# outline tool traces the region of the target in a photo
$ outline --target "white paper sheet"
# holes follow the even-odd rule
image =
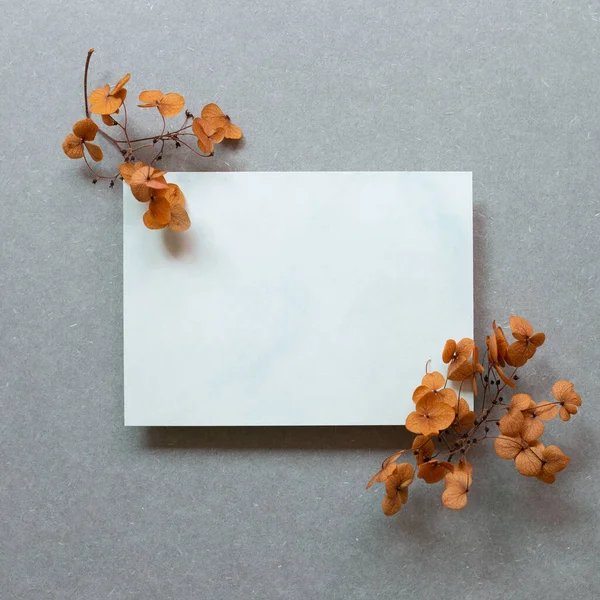
[[[193,228],[184,233],[146,230],[141,219],[147,206],[136,201],[124,184],[124,356],[126,425],[401,425],[413,407],[412,393],[424,374],[426,360],[432,359],[432,368],[442,370],[441,351],[446,339],[473,335],[472,224],[471,172],[251,172],[239,173],[169,173],[167,180],[179,184],[185,194]]]

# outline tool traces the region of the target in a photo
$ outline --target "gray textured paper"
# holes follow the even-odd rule
[[[180,235],[167,230],[149,232],[140,219],[148,206],[136,201],[128,187],[124,190],[124,400],[126,425],[402,425],[414,406],[411,395],[424,374],[427,360],[430,370],[445,370],[440,351],[448,338],[473,336],[472,235],[472,173],[340,172],[253,173],[172,173],[168,179],[184,190],[193,227]]]
[[[0,169],[2,192],[0,251],[0,597],[12,600],[307,600],[356,600],[386,598],[497,600],[590,600],[600,596],[599,461],[598,371],[600,246],[599,7],[589,2],[443,0],[248,2],[222,0],[103,3],[48,0],[26,3],[1,1]],[[130,96],[151,88],[182,92],[196,111],[204,102],[217,101],[244,130],[246,142],[239,147],[223,146],[211,161],[165,156],[164,167],[192,171],[473,170],[475,263],[475,334],[481,340],[494,317],[505,323],[512,312],[528,318],[549,337],[522,381],[524,390],[543,400],[556,378],[571,377],[585,401],[580,419],[548,426],[548,437],[572,457],[553,488],[518,476],[510,462],[499,461],[488,446],[473,455],[475,481],[465,512],[443,511],[438,487],[414,486],[409,504],[392,520],[380,513],[381,491],[363,488],[384,455],[407,441],[402,428],[210,428],[140,429],[123,427],[122,278],[122,192],[92,185],[84,167],[65,158],[59,145],[83,110],[81,87],[83,61],[90,45],[96,47],[90,84],[98,87],[131,71]],[[141,135],[160,122],[147,111],[136,131]]]

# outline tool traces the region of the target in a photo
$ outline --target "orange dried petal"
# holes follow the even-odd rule
[[[544,421],[551,420],[558,414],[558,406],[555,404],[547,401],[543,401],[538,403],[536,407],[534,412],[536,416]]]
[[[532,442],[542,436],[545,428],[543,421],[530,414],[526,413],[520,432],[521,438],[527,442]]]
[[[139,101],[150,105],[151,106],[157,106],[160,101],[164,95],[160,90],[145,90],[140,93],[139,97]]]
[[[522,445],[520,437],[514,437],[502,435],[494,440],[494,447],[497,454],[500,458],[507,460],[512,460],[522,451]]]
[[[179,94],[171,92],[165,95],[160,101],[158,107],[159,113],[164,117],[172,117],[180,113],[183,109],[185,105],[185,99]]]
[[[92,159],[96,162],[101,161],[103,157],[103,153],[101,149],[98,145],[86,141],[84,143],[86,148]]]
[[[97,124],[90,118],[86,118],[78,121],[74,124],[73,129],[73,133],[84,141],[92,141],[95,139],[98,129]]]
[[[192,131],[197,138],[197,144],[199,149],[204,153],[209,154],[213,152],[214,148],[213,142],[210,138],[210,133],[215,131],[205,119],[195,118],[192,124]]]
[[[131,178],[136,169],[135,166],[129,163],[122,163],[119,167],[119,171],[125,182],[125,183],[130,184],[131,182]]]
[[[458,399],[457,395],[454,389],[450,388],[445,388],[435,393],[438,400],[443,402],[447,404],[455,411],[457,405]]]
[[[122,77],[115,86],[110,94],[114,95],[121,91],[124,86],[130,79],[130,74],[128,73]]]
[[[527,448],[520,451],[518,455],[515,458],[515,465],[520,474],[531,477],[541,474],[542,468],[542,461],[532,448]]]
[[[186,231],[191,225],[190,219],[188,214],[185,208],[182,204],[178,204],[171,206],[171,220],[168,225],[171,230],[179,232]]]
[[[564,380],[560,380],[556,381],[552,388],[552,394],[554,398],[560,401],[565,401],[574,390],[574,383]]]
[[[443,388],[445,384],[445,377],[440,373],[436,371],[425,375],[422,380],[422,384],[428,388],[433,391]]]
[[[507,352],[507,359],[510,365],[516,367],[520,367],[526,364],[528,360],[532,358],[536,350],[535,346],[525,341],[516,341],[509,345]]]
[[[423,479],[426,483],[431,484],[437,483],[443,479],[447,473],[447,469],[434,460],[421,464],[418,471],[418,478]]]
[[[450,338],[445,344],[442,354],[442,359],[445,364],[448,364],[454,355],[456,348],[456,341]]]
[[[397,513],[401,509],[403,504],[401,498],[397,495],[392,498],[385,496],[382,501],[382,510],[386,516],[391,516]]]
[[[445,476],[445,484],[446,488],[442,495],[442,503],[448,508],[455,510],[459,510],[465,507],[467,503],[467,496],[469,489],[469,475],[463,471],[457,472],[448,472]]]
[[[82,158],[84,154],[82,141],[77,135],[73,134],[68,134],[62,144],[63,151],[69,158],[74,159],[78,159]]]
[[[516,316],[510,316],[510,325],[513,336],[516,340],[523,341],[527,338],[531,337],[534,333],[533,328],[530,323],[526,320],[520,317]]]
[[[527,394],[522,393],[520,394],[516,394],[512,397],[511,402],[511,408],[521,411],[527,410],[535,407],[535,403],[531,397]]]
[[[498,421],[500,432],[506,436],[513,437],[519,435],[520,432],[525,420],[522,411],[511,409]]]

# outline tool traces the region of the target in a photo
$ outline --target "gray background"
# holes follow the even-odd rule
[[[600,596],[598,502],[598,390],[600,190],[597,62],[600,4],[585,2],[493,2],[435,0],[304,2],[162,1],[114,3],[47,1],[22,5],[2,0],[0,162],[2,197],[0,285],[1,516],[0,593],[1,599],[210,599],[509,598],[584,599]],[[573,460],[554,487],[518,476],[510,463],[497,460],[489,447],[474,454],[475,482],[466,511],[457,513],[440,508],[440,488],[414,487],[410,503],[395,519],[380,514],[381,489],[365,491],[363,486],[386,453],[407,440],[401,428],[225,429],[125,429],[122,424],[122,279],[121,190],[91,185],[81,165],[67,159],[59,148],[73,121],[82,117],[81,76],[86,50],[96,47],[91,73],[92,89],[131,70],[130,94],[155,86],[184,93],[193,110],[214,99],[227,109],[247,135],[243,147],[222,147],[212,161],[165,157],[164,166],[182,170],[470,170],[474,171],[476,330],[480,338],[494,317],[506,323],[509,313],[522,314],[548,335],[548,341],[526,373],[522,388],[543,399],[557,377],[572,378],[585,401],[583,413],[570,423],[552,423],[549,435]]]

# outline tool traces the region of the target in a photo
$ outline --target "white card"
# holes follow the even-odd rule
[[[446,339],[473,336],[472,184],[470,172],[223,172],[219,173],[170,173],[166,180],[178,184],[184,192],[193,227],[185,233],[146,230],[141,218],[148,205],[137,202],[124,184],[124,330],[125,424],[137,426],[355,425],[400,425],[414,408],[411,395],[425,373],[426,360],[432,359],[431,369],[445,371],[440,355]]]

